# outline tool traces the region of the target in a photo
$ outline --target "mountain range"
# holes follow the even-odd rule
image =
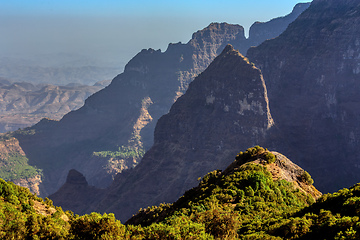
[[[44,119],[33,127],[7,134],[3,138],[8,140],[14,137],[25,154],[27,163],[37,169],[36,173],[41,172],[41,182],[38,188],[41,196],[46,196],[58,190],[66,180],[68,171],[72,169],[76,169],[86,176],[87,181],[92,185],[102,188],[110,185],[115,175],[137,165],[146,151],[153,145],[154,128],[157,121],[162,115],[167,113],[172,105],[186,90],[190,82],[209,65],[218,54],[230,43],[245,54],[251,43],[251,38],[245,39],[244,30],[240,25],[232,25],[225,23],[212,23],[208,27],[193,34],[192,39],[186,44],[178,43],[169,45],[165,52],[151,49],[143,50],[139,53],[127,64],[123,73],[114,78],[110,85],[87,99],[83,107],[66,115],[59,121]],[[299,9],[305,10],[309,4],[299,4],[290,16],[300,15]],[[287,18],[289,24],[293,18]],[[27,177],[34,177],[35,172]],[[265,27],[257,31],[265,31]]]
[[[118,174],[112,184],[102,193],[100,198],[89,203],[89,210],[113,212],[121,219],[127,219],[140,208],[161,203],[174,201],[187,189],[196,185],[196,179],[214,168],[223,169],[230,163],[225,161],[238,150],[256,144],[260,144],[288,155],[298,164],[305,167],[314,178],[316,186],[322,191],[327,192],[352,185],[359,181],[358,154],[357,146],[358,136],[358,99],[357,95],[359,72],[359,35],[358,31],[360,8],[360,3],[351,0],[339,1],[314,0],[309,8],[302,13],[279,37],[266,41],[258,46],[249,50],[246,58],[229,46],[191,83],[188,90],[172,106],[170,112],[159,119],[155,129],[153,146],[147,151],[142,160],[133,170]],[[63,189],[52,196],[55,202],[61,203]]]
[[[255,226],[261,226],[260,234],[290,238],[318,237],[323,229],[330,238],[355,235],[357,228],[353,223],[357,222],[358,186],[322,197],[317,203],[283,221],[275,217],[265,221],[265,215],[245,215],[243,228],[237,226],[232,214],[248,213],[267,208],[260,198],[277,201],[271,193],[276,192],[288,204],[311,204],[311,198],[302,198],[305,202],[300,203],[296,198],[302,189],[287,194],[274,188],[264,171],[259,175],[253,168],[243,169],[239,164],[247,155],[253,156],[251,148],[243,154],[237,151],[259,144],[275,151],[271,152],[262,148],[259,163],[280,165],[288,170],[287,160],[276,152],[283,153],[307,171],[290,169],[291,175],[300,186],[309,186],[313,183],[322,192],[330,192],[359,183],[359,99],[360,33],[360,2],[353,0],[314,0],[280,35],[248,50],[250,40],[245,38],[243,28],[238,25],[213,23],[203,30],[196,32],[187,44],[170,44],[166,52],[150,49],[141,51],[126,66],[124,72],[116,77],[109,86],[88,98],[83,107],[66,115],[59,121],[44,119],[32,127],[4,135],[1,147],[9,151],[1,164],[8,169],[17,169],[16,178],[40,176],[39,193],[50,196],[56,204],[79,213],[96,212],[112,212],[123,221],[127,220],[141,208],[167,202],[176,203],[143,210],[128,223],[162,226],[181,216],[191,221],[195,218],[206,226],[208,216],[225,217],[232,234],[256,234]],[[220,202],[227,203],[219,210],[222,214],[207,211]],[[234,174],[234,178],[247,179],[237,184],[227,173]],[[314,189],[311,197],[316,198],[320,195]],[[347,211],[346,219],[342,219],[343,214],[339,209]],[[278,187],[287,185],[284,181],[278,181]],[[273,174],[280,174],[282,170],[275,168]],[[329,227],[341,225],[336,231]],[[18,160],[22,165],[10,165]],[[201,177],[212,171],[201,182]],[[215,195],[207,198],[208,191]],[[240,212],[232,212],[232,207]],[[193,207],[191,202],[199,203]]]
[[[45,117],[50,119],[59,120],[66,114],[83,106],[85,99],[94,93],[106,86],[107,81],[102,81],[97,83],[92,86],[77,84],[68,84],[65,86],[59,86],[48,84],[34,84],[27,82],[14,82],[2,78],[0,81],[0,132],[4,133],[8,131],[14,131],[20,128],[23,128],[31,126],[35,124]]]
[[[26,56],[20,57],[16,55],[12,56],[0,56],[0,77],[7,79],[10,79],[15,82],[27,82],[35,85],[40,84],[63,85],[74,83],[85,85],[92,85],[99,81],[111,79],[118,74],[122,68],[118,65],[126,65],[123,63],[116,63],[110,61],[104,62],[100,60],[92,58],[88,56],[79,55],[75,53],[52,53],[50,54],[33,54],[27,57]]]
[[[108,188],[109,195],[100,203],[99,210],[107,212],[113,212],[126,218],[130,217],[134,210],[146,205],[155,205],[161,202],[172,202],[188,189],[196,185],[198,177],[214,169],[221,169],[230,164],[231,156],[235,156],[239,149],[245,149],[258,143],[262,144],[274,123],[269,109],[266,86],[259,70],[252,65],[237,51],[229,44],[220,55],[190,85],[186,93],[175,102],[169,113],[159,119],[154,136],[154,145],[144,156],[140,164],[131,171],[125,180],[118,179]],[[51,196],[56,201],[57,197]]]

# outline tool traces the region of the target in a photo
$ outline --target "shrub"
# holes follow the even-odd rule
[[[269,152],[267,152],[264,154],[264,158],[267,162],[268,163],[274,163],[276,161],[276,157],[273,153]]]
[[[304,171],[301,176],[302,179],[306,184],[311,185],[314,183],[313,179],[312,179],[310,174],[306,171]]]

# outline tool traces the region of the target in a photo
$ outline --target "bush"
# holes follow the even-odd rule
[[[249,148],[244,152],[239,152],[235,159],[241,163],[245,163],[252,159],[254,157],[266,151],[265,150],[265,149],[259,146],[254,146],[256,147]]]
[[[267,152],[264,154],[264,158],[267,162],[268,163],[274,163],[276,161],[276,157],[273,153],[269,152]]]
[[[74,237],[76,239],[124,239],[125,233],[125,226],[120,223],[120,221],[116,220],[113,214],[106,214],[102,215],[98,213],[90,213],[92,214],[82,216],[74,219],[71,223],[71,227],[70,232]]]
[[[301,176],[303,182],[304,181],[306,184],[311,185],[314,183],[313,179],[312,179],[310,174],[306,171],[304,171]]]

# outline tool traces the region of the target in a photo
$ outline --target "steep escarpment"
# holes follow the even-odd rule
[[[360,133],[359,121],[360,112],[358,95],[360,88],[359,80],[360,76],[360,5],[358,1],[319,1],[315,0],[307,10],[294,21],[280,37],[265,42],[258,47],[248,50],[248,57],[262,70],[268,90],[271,111],[275,121],[282,134],[273,138],[271,142],[277,150],[287,155],[294,161],[304,167],[314,176],[318,188],[324,192],[336,190],[345,186],[349,186],[357,182],[360,171],[359,164],[359,150],[358,146]]]
[[[230,45],[228,45],[221,54],[210,64],[208,68],[191,83],[187,92],[175,102],[169,113],[165,115],[158,121],[155,131],[155,141],[153,147],[147,152],[139,165],[124,178],[116,179],[109,189],[106,197],[96,209],[108,212],[114,212],[122,219],[126,219],[141,207],[160,203],[173,201],[186,190],[196,185],[198,177],[215,168],[224,168],[230,163],[226,161],[236,154],[239,149],[246,148],[264,141],[268,132],[274,124],[270,114],[265,85],[260,71]]]

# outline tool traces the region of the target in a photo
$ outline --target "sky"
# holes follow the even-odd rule
[[[291,0],[279,0],[275,1],[263,0],[175,0],[49,0],[0,0],[0,57],[6,56],[29,57],[45,54],[67,53],[83,55],[120,65],[125,63],[142,49],[152,48],[165,51],[169,43],[181,42],[186,43],[191,39],[192,33],[202,29],[212,22],[225,22],[242,25],[246,32],[254,21],[267,21],[273,18],[288,14],[297,3],[307,1]]]

